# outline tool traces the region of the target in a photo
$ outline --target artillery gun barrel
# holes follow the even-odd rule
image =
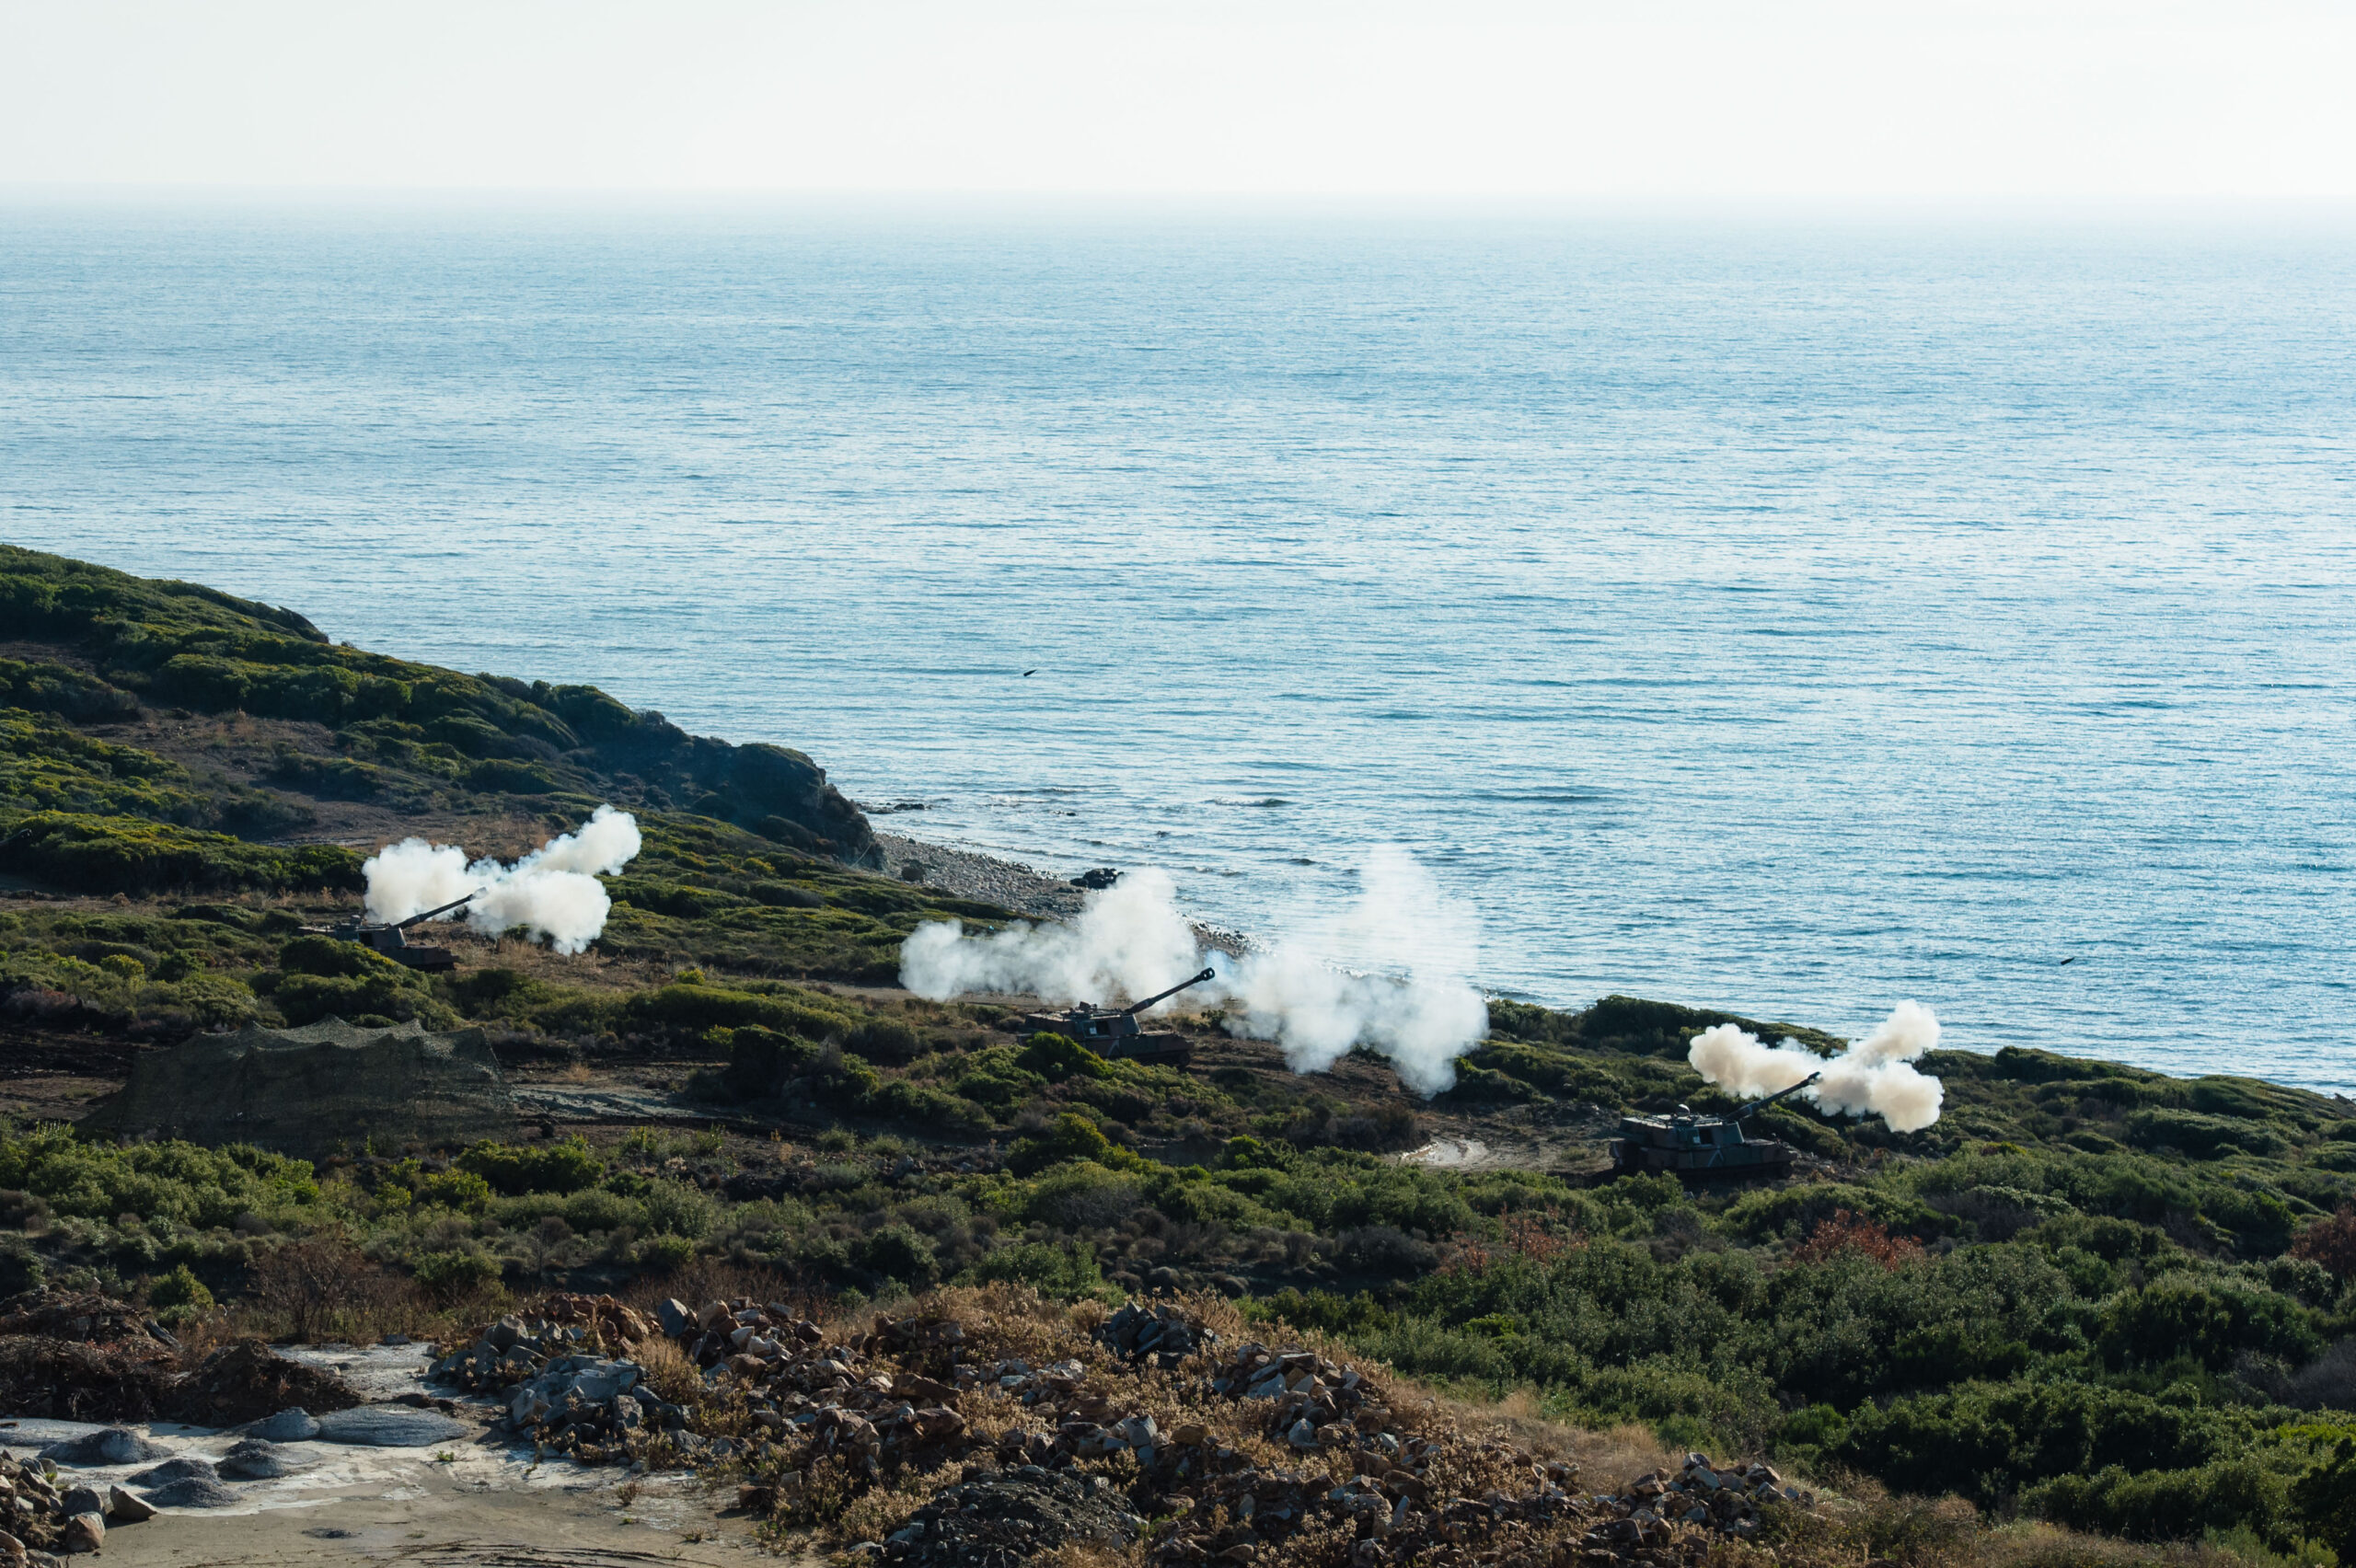
[[[1123,1010],[1123,1016],[1134,1016],[1179,992],[1215,977],[1216,970],[1207,966],[1199,973],[1161,992],[1137,1002]]]
[[[1737,1110],[1730,1119],[1738,1122],[1807,1088],[1820,1080],[1822,1074],[1818,1072],[1785,1089],[1754,1101]]]
[[[484,890],[479,889],[446,905],[414,915],[395,924],[393,928],[404,930],[421,922],[456,909],[479,897]]]

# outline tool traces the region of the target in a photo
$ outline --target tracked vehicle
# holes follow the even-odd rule
[[[1065,1035],[1101,1055],[1110,1058],[1182,1064],[1189,1058],[1191,1047],[1184,1036],[1172,1032],[1143,1032],[1138,1020],[1140,1014],[1169,997],[1215,977],[1216,971],[1207,967],[1188,979],[1117,1011],[1101,1009],[1084,1003],[1062,1011],[1027,1014],[1020,1020],[1024,1032],[1045,1032]]]
[[[409,967],[430,973],[455,969],[456,956],[447,947],[409,943],[405,931],[426,920],[456,910],[481,894],[479,890],[451,903],[394,923],[374,922],[360,915],[327,928],[304,928],[306,932],[360,944]]]
[[[1609,1144],[1615,1173],[1660,1171],[1717,1176],[1781,1175],[1791,1168],[1796,1150],[1777,1139],[1746,1137],[1740,1122],[1819,1081],[1819,1072],[1785,1090],[1744,1105],[1727,1117],[1699,1115],[1681,1106],[1669,1116],[1625,1115],[1620,1123],[1621,1136]]]

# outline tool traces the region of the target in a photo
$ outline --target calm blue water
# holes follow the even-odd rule
[[[1262,932],[1343,888],[1363,846],[1404,843],[1483,912],[1486,983],[1560,1004],[1618,989],[1861,1031],[1904,996],[1931,1004],[1962,1046],[2021,1044],[2356,1087],[2349,957],[2356,943],[2356,231],[1683,225],[1613,221],[492,213],[0,210],[0,536],[298,606],[339,638],[459,667],[595,682],[698,730],[803,745],[858,799],[929,803],[886,824],[1050,866],[1167,864],[1200,914]]]

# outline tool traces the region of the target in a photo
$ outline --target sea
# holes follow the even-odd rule
[[[294,606],[339,640],[464,669],[595,684],[699,732],[804,749],[884,827],[1066,872],[1164,867],[1195,916],[1266,939],[1322,927],[1377,846],[1403,847],[1480,917],[1479,984],[1562,1007],[1629,993],[1860,1034],[1907,997],[1933,1008],[1955,1047],[2024,1046],[2356,1091],[2356,224],[2348,213],[1681,213],[956,204],[60,202],[0,202],[0,538]]]

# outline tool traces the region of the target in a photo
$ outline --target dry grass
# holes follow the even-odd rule
[[[2078,1532],[2038,1521],[1991,1525],[1965,1499],[1893,1497],[1871,1482],[1843,1477],[1844,1495],[1827,1497],[1812,1512],[1773,1511],[1749,1561],[1779,1568],[1857,1568],[1863,1563],[1884,1561],[1909,1568],[2248,1568],[2247,1559],[2200,1543],[2142,1543]]]
[[[883,1540],[905,1523],[941,1484],[943,1477],[909,1469],[872,1486],[852,1500],[828,1527],[826,1533],[829,1539],[842,1545],[862,1540]]]
[[[1068,1541],[1037,1557],[1034,1561],[1041,1568],[1142,1568],[1148,1560],[1145,1542],[1140,1541],[1126,1548],[1095,1542]]]
[[[646,1381],[664,1400],[675,1403],[689,1403],[701,1396],[704,1388],[697,1367],[676,1343],[657,1333],[639,1343],[633,1349],[633,1357],[643,1371]]]

